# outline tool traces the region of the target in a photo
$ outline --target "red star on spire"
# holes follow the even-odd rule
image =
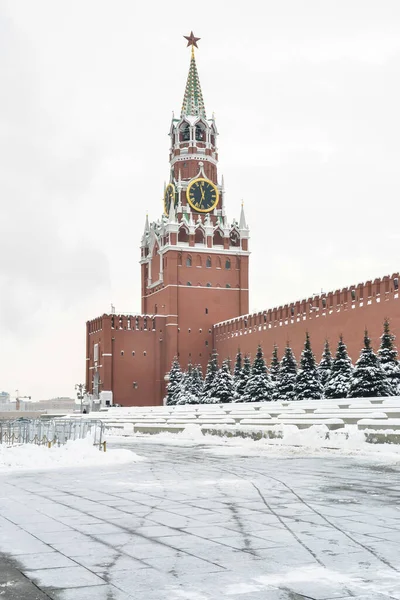
[[[201,38],[198,38],[194,36],[193,31],[191,31],[190,36],[182,36],[187,40],[188,40],[187,46],[193,46],[197,48],[198,48],[197,43]]]

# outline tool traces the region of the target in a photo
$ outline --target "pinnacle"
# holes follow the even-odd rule
[[[239,226],[240,229],[244,229],[247,228],[247,225],[244,212],[244,207],[242,202],[240,217]]]

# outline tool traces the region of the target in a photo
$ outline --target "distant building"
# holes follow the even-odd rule
[[[1,392],[0,393],[0,405],[6,404],[10,402],[10,394],[4,391],[3,391]]]

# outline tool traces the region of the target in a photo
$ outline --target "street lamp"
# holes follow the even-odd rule
[[[84,396],[86,393],[86,391],[85,384],[80,383],[75,385],[75,390],[77,390],[77,397],[79,401],[80,399],[80,411],[82,414],[83,400]]]

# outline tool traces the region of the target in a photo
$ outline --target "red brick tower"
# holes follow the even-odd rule
[[[147,216],[141,246],[142,314],[165,316],[165,360],[168,365],[176,354],[184,368],[189,361],[201,364],[204,370],[212,349],[212,328],[215,323],[248,313],[248,247],[249,231],[242,208],[239,221],[228,222],[223,180],[218,177],[217,129],[214,117],[207,119],[194,53],[198,39],[192,34],[186,38],[191,49],[191,60],[180,118],[173,118],[170,129],[170,174],[163,198],[163,214],[158,221],[149,223]]]

